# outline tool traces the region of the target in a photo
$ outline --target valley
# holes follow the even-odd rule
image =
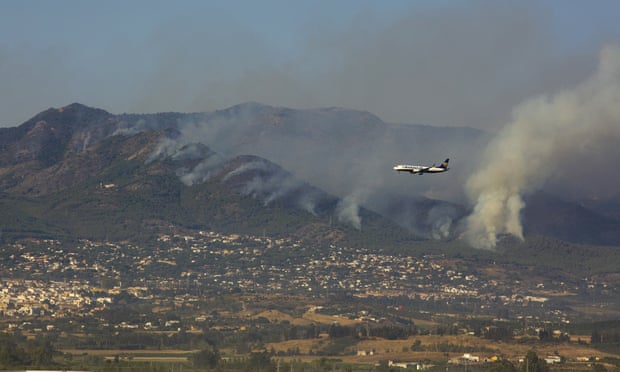
[[[115,114],[73,103],[65,108],[45,110],[17,128],[0,128],[0,276],[0,328],[9,352],[0,364],[6,367],[30,366],[44,348],[45,365],[99,370],[130,368],[219,368],[236,372],[254,366],[355,370],[382,369],[408,364],[441,370],[488,369],[508,363],[519,366],[535,352],[558,368],[588,369],[594,362],[617,369],[620,308],[618,222],[610,205],[600,201],[586,206],[541,193],[528,197],[524,217],[524,239],[499,233],[494,249],[473,249],[462,235],[468,208],[454,201],[425,197],[438,187],[429,178],[389,175],[391,159],[406,157],[413,144],[405,138],[433,138],[448,147],[460,142],[459,154],[471,154],[488,138],[477,130],[386,124],[372,114],[341,109],[294,110],[257,104],[245,104],[209,113]],[[441,182],[443,193],[453,195],[468,169],[456,163]],[[414,153],[431,153],[427,141],[416,140]]]

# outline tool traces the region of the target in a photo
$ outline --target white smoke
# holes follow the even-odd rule
[[[82,143],[81,150],[82,151],[84,151],[90,146],[91,142],[91,132],[89,131],[85,132],[87,133],[83,133],[80,135]]]
[[[177,175],[179,175],[180,179],[185,185],[189,186],[202,183],[210,179],[214,175],[215,171],[222,161],[222,158],[216,156],[212,156],[205,159],[195,166],[191,171],[187,172],[183,169],[177,170]]]
[[[278,200],[287,199],[291,202],[295,203],[299,208],[317,216],[316,206],[321,197],[316,191],[304,189],[305,184],[300,180],[285,172],[274,167],[263,161],[254,161],[237,167],[224,176],[222,182],[227,182],[236,177],[241,176],[249,172],[254,174],[251,179],[244,183],[240,190],[241,194],[263,200],[264,207]]]
[[[456,212],[453,206],[440,205],[432,208],[428,213],[426,217],[426,223],[430,229],[430,233],[426,235],[433,239],[438,240],[446,239],[450,237],[452,225]]]
[[[360,193],[354,193],[348,195],[340,200],[336,208],[336,216],[339,221],[350,225],[356,229],[361,230],[362,223],[362,219],[359,213],[360,205]]]
[[[480,167],[466,182],[467,195],[474,206],[472,214],[467,218],[464,236],[473,247],[494,249],[499,234],[510,234],[522,239],[524,234],[519,214],[524,206],[523,195],[539,189],[547,182],[552,182],[570,173],[574,177],[578,177],[583,168],[570,169],[567,165],[572,163],[584,164],[584,158],[598,159],[602,153],[616,151],[620,134],[620,47],[610,46],[602,49],[598,70],[589,78],[572,89],[561,91],[552,95],[543,95],[527,101],[514,109],[511,121],[486,148]]]
[[[242,175],[247,172],[257,172],[252,178],[243,185],[241,192],[244,195],[248,195],[253,197],[262,199],[265,206],[282,197],[301,186],[301,182],[293,178],[282,172],[273,173],[274,169],[266,163],[262,161],[255,161],[240,166],[227,174],[223,179],[223,183],[236,176]],[[267,171],[266,175],[262,173]]]
[[[182,140],[164,137],[160,141],[158,145],[145,161],[146,165],[160,159],[169,158],[176,161],[200,160],[191,170],[186,167],[182,167],[176,170],[176,174],[185,185],[189,186],[207,181],[214,173],[217,167],[223,162],[224,158],[220,155],[212,151],[205,146],[199,143],[187,143]]]
[[[317,205],[317,201],[320,197],[315,193],[306,193],[301,195],[298,201],[299,207],[316,217],[318,214],[316,210]]]
[[[149,164],[155,161],[164,158],[172,156],[181,150],[186,144],[180,141],[164,137],[160,141],[157,147],[144,163]]]

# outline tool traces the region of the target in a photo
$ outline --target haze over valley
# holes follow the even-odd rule
[[[59,2],[7,0],[0,16],[0,369],[248,371],[384,371],[404,368],[455,371],[619,370],[620,362],[620,175],[615,168],[620,156],[620,2],[602,0],[594,6],[577,1],[357,1],[203,1]],[[422,174],[395,171],[421,169],[417,166],[432,167]]]

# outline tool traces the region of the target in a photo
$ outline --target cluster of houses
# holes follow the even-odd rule
[[[47,315],[55,317],[73,316],[83,314],[88,311],[95,311],[103,308],[112,302],[112,298],[108,296],[96,297],[92,295],[92,289],[88,284],[81,281],[45,281],[35,280],[5,279],[0,282],[0,318],[13,318],[25,316],[42,316]]]
[[[549,298],[538,294],[543,289],[549,294],[554,288],[527,287],[524,283],[510,284],[480,275],[483,270],[472,270],[453,264],[442,255],[417,257],[393,255],[357,248],[333,246],[319,249],[294,240],[201,231],[194,234],[177,234],[161,235],[156,243],[145,248],[126,243],[94,242],[85,240],[79,245],[68,250],[58,241],[34,241],[8,248],[12,253],[7,257],[0,274],[5,280],[0,293],[0,315],[11,316],[44,313],[60,316],[106,305],[106,298],[92,298],[94,287],[120,287],[126,290],[131,287],[142,287],[137,297],[146,299],[155,290],[193,291],[193,294],[211,291],[249,291],[259,293],[274,293],[327,295],[343,291],[358,297],[389,297],[404,296],[430,302],[468,301],[468,305],[484,311],[493,306],[517,306],[520,310],[532,304],[540,309],[539,313],[546,316],[550,314],[559,319],[566,318],[566,313],[555,314],[548,304]],[[24,285],[12,279],[26,275],[33,277],[73,277],[69,282],[40,282],[35,285]]]

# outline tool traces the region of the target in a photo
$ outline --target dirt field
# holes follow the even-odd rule
[[[336,322],[343,326],[350,326],[362,323],[361,321],[356,319],[351,319],[343,317],[321,314],[317,313],[313,311],[308,311],[303,315],[303,319],[314,323],[327,324],[331,324]]]

